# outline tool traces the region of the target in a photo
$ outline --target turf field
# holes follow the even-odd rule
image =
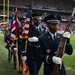
[[[5,48],[5,44],[3,38],[4,40],[3,35],[4,34],[0,33],[0,75],[19,75],[17,70],[13,69],[13,62],[11,61],[12,62],[8,62],[7,57],[8,50],[6,49]],[[73,54],[70,56],[69,56],[65,54],[64,57],[64,61],[66,69],[67,75],[75,75],[75,42],[74,44],[75,40],[75,34],[74,34],[72,35],[71,36],[71,41],[73,48]],[[39,74],[39,75],[43,75],[43,64],[42,64]]]

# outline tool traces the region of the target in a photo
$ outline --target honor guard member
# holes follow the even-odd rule
[[[5,38],[6,40],[6,36],[9,32],[9,28],[7,27],[5,27],[4,32],[4,42],[6,42]]]
[[[5,47],[7,50],[8,48],[8,61],[10,62],[12,55],[10,49],[9,49],[11,45],[10,34],[10,29],[8,29],[8,31],[6,32],[8,32],[5,38],[5,42],[7,43]]]
[[[67,38],[67,43],[65,49],[65,53],[68,53],[66,54],[71,55],[73,50],[71,45],[70,42],[70,32],[64,32],[64,34],[63,35],[58,33],[56,33],[58,29],[58,26],[60,22],[61,16],[56,14],[51,14],[53,15],[48,15],[48,16],[44,18],[44,22],[45,22],[48,28],[48,31],[43,35],[38,38],[39,44],[37,48],[38,56],[38,58],[44,62],[44,75],[52,75],[52,72],[55,64],[60,64],[61,65],[61,69],[60,70],[59,75],[66,75],[64,64],[62,60],[62,58],[58,57],[56,57],[57,51],[58,46],[61,38],[62,36],[66,38]]]
[[[22,33],[23,25],[25,25],[24,20],[25,22],[25,18],[21,18],[19,28],[19,33],[18,46],[18,51],[19,63],[19,73],[22,74],[21,69],[20,71],[20,66],[21,62],[20,64],[21,59],[21,55],[22,51],[25,51],[25,41],[26,40],[22,39]]]
[[[10,38],[10,30],[9,28],[8,34],[6,36],[5,40],[7,44],[6,47],[8,50],[8,62],[9,60],[9,63],[12,58],[12,54],[11,50],[14,50],[15,46],[14,48],[14,44],[12,47],[12,42],[13,42]],[[16,69],[16,59],[13,53],[13,57],[14,69]]]
[[[38,75],[38,72],[41,66],[42,62],[41,61],[37,59],[36,52],[36,47],[38,43],[33,39],[36,39],[37,40],[36,36],[37,37],[40,35],[44,34],[46,29],[46,28],[43,27],[43,28],[40,26],[39,26],[41,22],[42,18],[42,14],[40,13],[33,13],[32,16],[32,24],[30,24],[29,33],[29,38],[27,50],[27,61],[29,68],[30,73],[29,71],[30,75]]]
[[[13,41],[12,39],[11,44],[11,50],[13,50],[16,55],[17,48],[16,47],[16,41],[15,40]],[[14,69],[16,69],[17,63],[16,64],[17,60],[16,62],[16,57],[13,53],[13,57]]]

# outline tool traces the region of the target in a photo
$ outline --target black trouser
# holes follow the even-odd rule
[[[12,53],[8,48],[8,61],[10,61],[12,57]]]
[[[13,61],[15,69],[16,67],[17,63],[16,65],[17,61],[16,63],[16,58],[14,54],[13,57]]]
[[[42,63],[43,62],[32,59],[27,59],[27,62],[29,67],[29,71],[30,75],[38,75],[38,73],[40,69]]]

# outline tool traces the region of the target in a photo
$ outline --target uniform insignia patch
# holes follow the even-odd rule
[[[53,53],[57,54],[57,50],[56,52]]]
[[[51,52],[50,49],[47,49],[46,52],[49,53]]]
[[[50,38],[50,36],[47,37]]]
[[[41,46],[42,45],[38,45],[37,48],[40,48]]]
[[[57,16],[55,13],[54,17],[56,18]]]
[[[59,35],[58,38],[60,38]]]
[[[44,31],[44,29],[40,30],[43,31]]]

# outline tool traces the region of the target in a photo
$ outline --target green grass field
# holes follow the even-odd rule
[[[7,59],[7,54],[8,52],[6,48],[5,50],[5,44],[3,38],[4,40],[3,35],[4,34],[0,34],[0,75],[2,74],[3,75],[19,75],[17,70],[14,70],[13,67],[13,62],[11,62],[9,63]],[[67,75],[75,75],[75,42],[74,44],[75,40],[75,34],[71,35],[71,43],[73,47],[74,51],[73,49],[73,54],[70,56],[65,54],[64,57],[64,61],[66,69]],[[43,75],[43,64],[40,70],[39,75]]]

